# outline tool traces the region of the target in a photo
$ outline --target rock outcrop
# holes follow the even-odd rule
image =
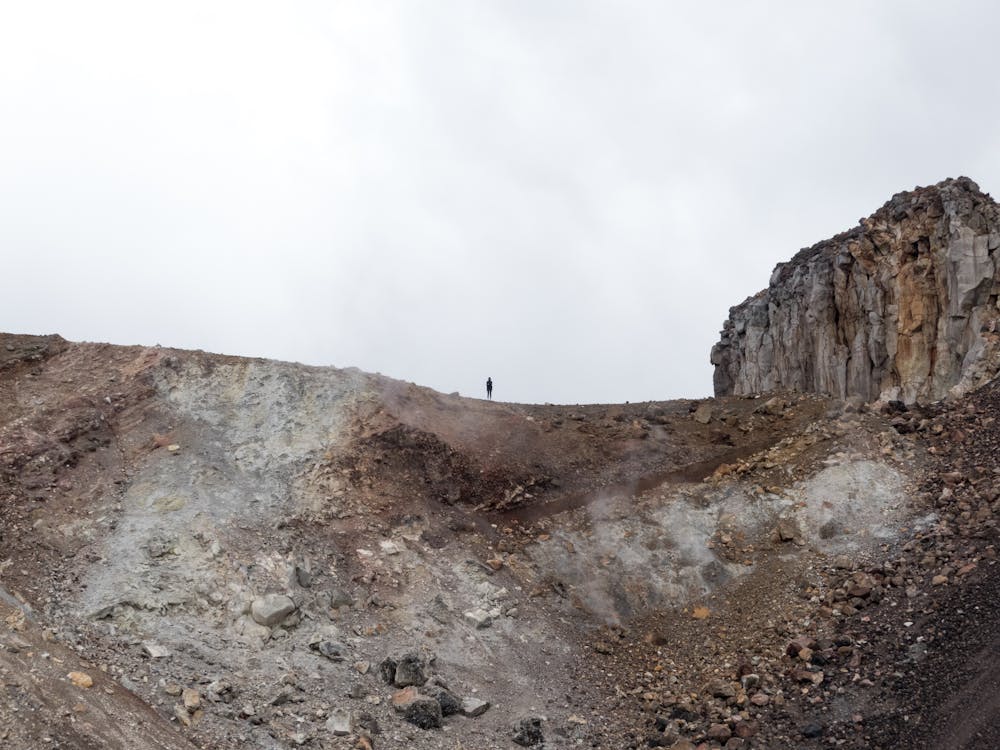
[[[790,262],[778,264],[767,288],[732,309],[711,355],[716,395],[744,395],[778,389],[910,402],[935,400],[963,393],[993,378],[1000,371],[999,294],[1000,207],[972,181],[963,177],[898,194],[854,229],[798,253]]]

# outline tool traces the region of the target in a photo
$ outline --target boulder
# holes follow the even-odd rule
[[[489,702],[473,697],[467,697],[462,700],[460,710],[463,716],[470,717],[478,717],[485,713],[491,706]]]
[[[478,629],[483,629],[488,627],[492,624],[493,618],[490,613],[480,608],[478,608],[464,613],[464,618]]]
[[[423,729],[427,729],[440,727],[442,722],[442,712],[440,704],[434,698],[421,694],[415,686],[410,686],[402,689],[393,694],[392,699],[393,708],[402,715],[405,720]]]
[[[735,697],[736,693],[735,686],[724,680],[713,680],[706,684],[703,691],[714,697],[726,700]]]
[[[696,409],[693,414],[693,419],[700,424],[706,425],[711,421],[713,414],[712,404],[703,401]]]
[[[427,682],[428,676],[426,662],[418,653],[408,652],[400,657],[396,662],[393,683],[396,687],[419,686]]]
[[[712,724],[706,733],[706,738],[720,743],[724,743],[732,737],[732,732],[727,724]]]
[[[387,657],[378,665],[378,671],[379,675],[385,683],[390,684],[394,683],[397,665],[397,661],[391,657]]]
[[[322,640],[316,643],[310,645],[311,648],[317,651],[323,656],[333,661],[339,662],[344,661],[347,653],[347,647],[340,642],[328,640]]]
[[[355,600],[346,590],[339,588],[333,588],[329,590],[330,603],[330,607],[334,609],[353,606]]]
[[[272,627],[282,622],[285,618],[296,610],[296,605],[290,597],[279,594],[268,594],[254,600],[251,606],[251,615],[254,621],[263,626]]]
[[[353,726],[351,713],[345,709],[334,709],[330,714],[325,724],[327,731],[336,736],[345,736],[351,734]]]
[[[441,707],[442,715],[448,716],[460,713],[462,710],[462,701],[456,696],[448,690],[441,688],[434,692],[433,696],[438,702]]]
[[[811,722],[804,725],[801,729],[802,736],[808,738],[818,738],[822,736],[824,732],[824,727],[820,724],[816,722]]]

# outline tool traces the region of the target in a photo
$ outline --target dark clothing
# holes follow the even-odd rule
[[[488,399],[492,399],[493,382],[491,378],[488,378],[486,382],[487,395]]]

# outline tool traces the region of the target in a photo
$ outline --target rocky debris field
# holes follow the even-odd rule
[[[996,447],[1000,392],[991,384],[951,403],[920,407],[790,394],[617,405],[531,406],[463,399],[365,373],[162,349],[67,343],[57,337],[0,336],[0,736],[9,747],[395,748],[632,748],[987,747],[994,736],[993,679],[995,520],[1000,494]]]
[[[616,687],[645,719],[646,732],[625,736],[637,746],[685,748],[804,747],[888,748],[993,747],[998,741],[997,707],[993,698],[997,635],[996,514],[1000,507],[1000,466],[997,461],[1000,384],[994,383],[948,406],[907,407],[898,402],[884,405],[881,416],[895,434],[880,433],[881,453],[894,455],[909,471],[905,497],[912,518],[896,538],[868,548],[864,554],[828,554],[804,559],[791,568],[776,561],[766,582],[752,579],[749,601],[743,585],[716,597],[717,607],[693,607],[687,619],[657,620],[611,633],[592,647],[629,667],[616,674]],[[785,534],[780,525],[773,542],[799,544],[794,531]],[[820,537],[834,538],[840,531],[821,526]]]

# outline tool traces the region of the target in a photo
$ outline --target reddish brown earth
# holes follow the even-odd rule
[[[617,405],[517,405],[448,396],[381,376],[166,349],[68,343],[57,337],[0,335],[0,655],[0,735],[9,747],[319,747],[514,748],[515,723],[536,716],[547,747],[987,747],[995,736],[995,519],[1000,488],[996,449],[1000,395],[993,384],[947,406],[871,408],[797,394]],[[393,689],[377,676],[381,660],[411,650],[455,693],[491,701],[481,717],[444,717],[443,728],[419,729],[391,708]],[[252,621],[251,604],[268,593],[291,597],[295,612],[266,628]],[[352,718],[347,734],[332,731],[338,711]],[[323,657],[324,642],[345,650],[344,659]],[[94,685],[74,685],[69,672],[87,673]],[[474,610],[490,615],[487,627],[475,627]],[[184,689],[198,694],[197,706],[184,707]]]

